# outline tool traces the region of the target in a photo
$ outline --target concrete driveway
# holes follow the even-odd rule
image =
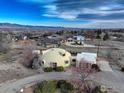
[[[108,61],[102,60],[103,61],[98,61],[97,64],[99,67],[101,71],[108,71],[112,72],[112,68],[110,66]]]
[[[107,86],[108,88],[112,88],[113,89],[119,93],[124,93],[124,73],[123,73],[119,71],[112,71],[114,72],[108,71],[103,71],[105,72],[100,72],[92,76],[91,76],[93,81],[94,81]]]

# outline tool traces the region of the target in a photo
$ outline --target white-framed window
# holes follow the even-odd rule
[[[70,62],[66,60],[65,63],[66,64],[68,64]]]

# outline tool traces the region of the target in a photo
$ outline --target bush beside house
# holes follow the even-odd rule
[[[44,71],[47,72],[52,72],[53,70],[53,68],[51,67],[48,67],[44,68]]]
[[[58,67],[56,67],[55,70],[56,72],[60,72],[64,71],[64,67],[60,66]]]
[[[55,68],[49,67],[44,68],[44,71],[47,72],[52,72],[53,71],[60,72],[64,71],[64,67],[60,66]]]

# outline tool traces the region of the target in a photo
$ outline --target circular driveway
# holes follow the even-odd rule
[[[22,88],[26,87],[27,85],[30,86],[31,84],[35,84],[40,82],[44,80],[63,80],[61,79],[66,80],[67,80],[72,78],[72,74],[67,72],[50,72],[52,73],[47,73],[39,75],[32,76],[24,78],[19,80],[14,80],[16,81],[9,82],[2,84],[1,83],[0,89],[0,93],[16,93]]]
[[[76,76],[73,72],[73,74],[70,72],[49,72],[51,73],[47,73],[33,76],[27,77],[22,79],[9,82],[8,82],[1,84],[0,85],[0,93],[16,93],[22,88],[28,87],[40,82],[46,80],[70,80],[75,78],[79,78],[79,74],[76,74]],[[124,74],[118,71],[112,71],[114,72],[109,71],[105,71],[103,72],[99,72],[94,75],[91,75],[91,77],[89,77],[89,79],[99,83],[102,84],[106,85],[107,87],[111,87],[115,90],[119,92],[117,93],[124,93],[123,90],[124,92]]]

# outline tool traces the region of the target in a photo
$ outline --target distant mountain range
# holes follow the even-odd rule
[[[40,26],[26,25],[17,24],[7,23],[0,23],[0,31],[45,31],[43,32],[48,31],[57,31],[64,30],[68,31],[69,29],[69,31],[82,30],[90,31],[91,29],[91,31],[94,30],[98,30],[98,28],[94,29],[96,28],[74,28],[64,27],[60,27],[46,26]],[[124,31],[124,29],[122,28],[107,28],[105,29],[109,31],[112,30],[117,30]]]
[[[23,31],[21,30],[30,31],[39,30],[52,31],[65,30],[76,30],[80,28],[71,28],[59,27],[45,26],[39,26],[25,25],[16,24],[6,23],[0,23],[0,30],[7,31]]]

